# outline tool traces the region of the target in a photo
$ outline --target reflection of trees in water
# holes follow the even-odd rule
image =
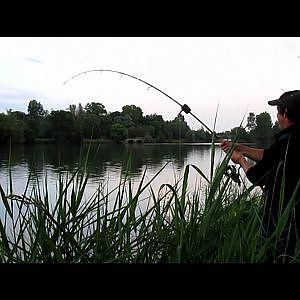
[[[150,145],[148,148],[146,145],[146,147],[148,151],[148,162],[154,165],[154,166],[159,165],[160,165],[163,160],[168,160],[172,161],[175,165],[181,166],[183,165],[188,153],[188,148],[184,147],[181,145],[171,145],[164,144],[160,145]]]
[[[51,145],[13,146],[11,153],[11,165],[27,164],[29,172],[33,174],[42,175],[45,169],[49,170],[54,173],[58,173],[62,171],[73,172],[80,166],[84,166],[91,177],[104,177],[107,171],[113,168],[120,170],[122,168],[123,176],[126,170],[128,164],[128,174],[132,176],[140,176],[143,171],[143,167],[146,165],[159,168],[163,166],[167,161],[171,161],[176,168],[183,168],[188,156],[191,151],[195,151],[200,146],[195,146],[175,144],[133,144],[129,145],[111,144],[92,144],[89,150],[89,144],[84,144],[83,146],[61,145],[49,144]],[[0,166],[8,166],[8,160],[9,148],[4,147],[0,147]],[[88,149],[89,153],[88,159],[86,160]],[[127,163],[130,157],[130,164]],[[208,145],[206,150],[211,147]]]
[[[129,169],[129,173],[132,175],[138,176],[142,174],[144,165],[161,168],[167,161],[171,161],[179,167],[183,166],[188,154],[188,148],[184,148],[180,145],[171,145],[161,144],[151,145],[127,145],[124,158],[126,159],[131,158]]]
[[[24,146],[22,145],[15,146],[13,145],[11,150],[10,151],[9,147],[3,146],[5,147],[0,147],[0,167],[7,167],[8,165],[9,157],[10,155],[10,162],[11,166],[19,165],[22,161],[22,159],[24,155]]]

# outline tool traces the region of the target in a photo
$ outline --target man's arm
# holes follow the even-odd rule
[[[249,147],[244,145],[239,144],[235,144],[234,146],[234,150],[241,153],[243,155],[255,161],[261,161],[263,157],[264,151],[264,149],[254,148]],[[223,151],[228,152],[230,149],[232,145],[232,142],[224,140],[222,140],[220,145]]]
[[[243,145],[238,144],[238,151],[239,151],[245,156],[255,161],[261,161],[263,157],[264,151],[264,149],[254,148],[253,148]]]

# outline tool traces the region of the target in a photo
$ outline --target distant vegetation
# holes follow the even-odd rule
[[[107,112],[103,104],[96,102],[87,103],[84,108],[79,102],[79,106],[71,105],[65,110],[51,110],[51,113],[44,109],[41,103],[35,100],[31,100],[28,106],[27,113],[9,110],[5,113],[0,113],[0,144],[3,145],[9,142],[30,144],[42,141],[45,142],[61,142],[80,143],[86,139],[98,139],[104,141],[121,142],[128,138],[143,137],[146,142],[172,142],[176,141],[187,142],[211,142],[212,135],[201,127],[199,130],[192,130],[187,124],[182,115],[177,116],[171,121],[165,121],[161,115],[153,114],[144,116],[141,108],[134,105],[126,105],[122,107],[122,111]],[[277,121],[273,124],[270,116],[266,111],[256,116],[251,112],[248,117],[246,127],[235,127],[228,131],[218,133],[221,137],[234,139],[238,135],[238,141],[243,142],[252,142],[261,145],[270,145],[273,135],[280,130]]]

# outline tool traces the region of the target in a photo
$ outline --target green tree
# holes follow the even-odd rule
[[[82,141],[84,137],[84,122],[86,113],[84,109],[81,104],[80,102],[77,108],[76,105],[71,105],[69,108],[73,116],[74,124],[74,125],[76,129],[79,133]]]
[[[34,139],[36,137],[44,137],[44,134],[46,130],[44,127],[45,123],[41,121],[43,120],[45,115],[46,115],[46,111],[44,110],[42,105],[41,103],[36,101],[37,100],[31,100],[29,103],[28,108],[28,112],[26,124],[28,128],[29,136]]]
[[[86,104],[85,109],[86,113],[91,114],[98,116],[102,116],[107,114],[107,112],[104,105],[100,103],[92,102]]]
[[[172,122],[173,136],[173,138],[178,139],[180,140],[185,139],[186,135],[191,131],[189,127],[185,121],[183,115],[180,115],[176,117],[175,118]]]
[[[76,114],[79,116],[85,113],[84,109],[81,104],[82,103],[79,103],[76,111]]]
[[[60,141],[64,141],[80,142],[81,138],[79,132],[76,130],[71,112],[62,110],[55,110],[57,111],[52,111],[49,116],[49,121],[51,125],[51,129],[52,137]]]
[[[27,116],[25,115],[27,114],[21,111],[12,111],[11,109],[7,111],[8,116],[9,115],[13,115],[14,116],[19,120],[24,121],[22,122],[26,122]]]
[[[155,140],[153,139],[155,135],[155,128],[153,126],[149,125],[144,125],[146,126],[143,126],[145,134],[146,141],[149,142],[154,142]]]
[[[33,118],[35,119],[42,118],[45,114],[45,112],[41,103],[36,101],[37,100],[32,100],[29,102],[28,109],[28,115]]]
[[[88,138],[93,138],[95,139],[107,136],[109,132],[108,126],[110,125],[110,119],[107,115],[107,112],[103,104],[94,102],[86,104],[84,114],[82,111],[82,107],[78,106],[78,117],[80,125],[79,128],[82,133],[83,137]]]
[[[111,126],[110,137],[113,141],[118,142],[119,142],[125,139],[126,137],[126,129],[123,125],[119,123],[116,123]]]
[[[252,132],[256,142],[259,146],[267,147],[271,144],[272,138],[272,122],[271,117],[268,112],[264,112],[256,116],[256,126],[254,130]]]
[[[199,128],[198,130],[194,132],[195,136],[195,141],[198,142],[209,142],[211,140],[207,135],[207,134],[202,126],[200,130]]]
[[[165,134],[164,134],[163,130],[164,126],[164,121],[162,115],[152,114],[150,115],[146,115],[144,120],[144,124],[147,126],[152,126],[150,127],[154,128],[154,132],[152,132],[151,137],[152,137],[158,140],[163,138]]]
[[[20,111],[12,111],[11,109],[7,111],[7,114],[12,116],[24,123],[19,123],[23,128],[23,134],[24,140],[22,137],[20,140],[27,144],[29,144],[34,143],[36,135],[35,131],[32,129],[30,127],[28,123],[30,123],[30,118],[24,112]],[[40,122],[42,123],[40,127],[39,125],[39,130],[43,131],[45,128],[45,124],[43,124],[43,120]],[[32,122],[34,122],[33,119]]]
[[[246,142],[250,141],[249,135],[245,129],[246,128],[240,127],[235,127],[231,130],[230,135],[232,140],[236,140],[240,142]]]
[[[139,124],[142,123],[143,119],[143,113],[141,108],[134,105],[126,105],[122,107],[122,115],[128,115],[135,124]]]
[[[70,107],[68,108],[71,113],[72,116],[75,121],[76,118],[76,114],[77,116],[76,110],[76,106],[77,105],[73,104],[68,106]]]
[[[10,113],[6,115],[2,113],[0,115],[0,144],[6,144],[10,139],[12,143],[24,143],[24,134],[25,124],[23,121],[18,119],[15,115]]]

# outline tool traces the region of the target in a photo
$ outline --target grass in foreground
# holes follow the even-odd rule
[[[214,172],[212,167],[210,180],[194,165],[186,166],[183,178],[174,185],[162,184],[158,192],[152,189],[151,182],[164,170],[165,166],[147,183],[145,181],[146,169],[135,193],[127,171],[121,176],[119,186],[113,191],[108,191],[101,184],[89,199],[83,198],[89,175],[85,171],[84,165],[80,166],[69,178],[60,176],[57,185],[57,195],[55,200],[50,199],[46,176],[43,184],[36,179],[36,186],[30,190],[29,183],[33,175],[29,176],[23,195],[14,195],[11,177],[7,193],[0,185],[0,195],[2,202],[0,208],[0,261],[10,263],[151,263],[166,262],[170,263],[201,262],[206,263],[233,262],[237,263],[252,262],[263,262],[267,259],[266,252],[274,246],[273,240],[263,241],[260,237],[262,204],[260,195],[253,193],[253,187],[238,189],[224,174],[230,156],[226,156]],[[205,190],[188,191],[188,185],[191,168],[195,169],[208,183]],[[149,205],[140,206],[141,199]],[[295,263],[300,258],[295,254]],[[145,198],[145,191],[150,195]]]

